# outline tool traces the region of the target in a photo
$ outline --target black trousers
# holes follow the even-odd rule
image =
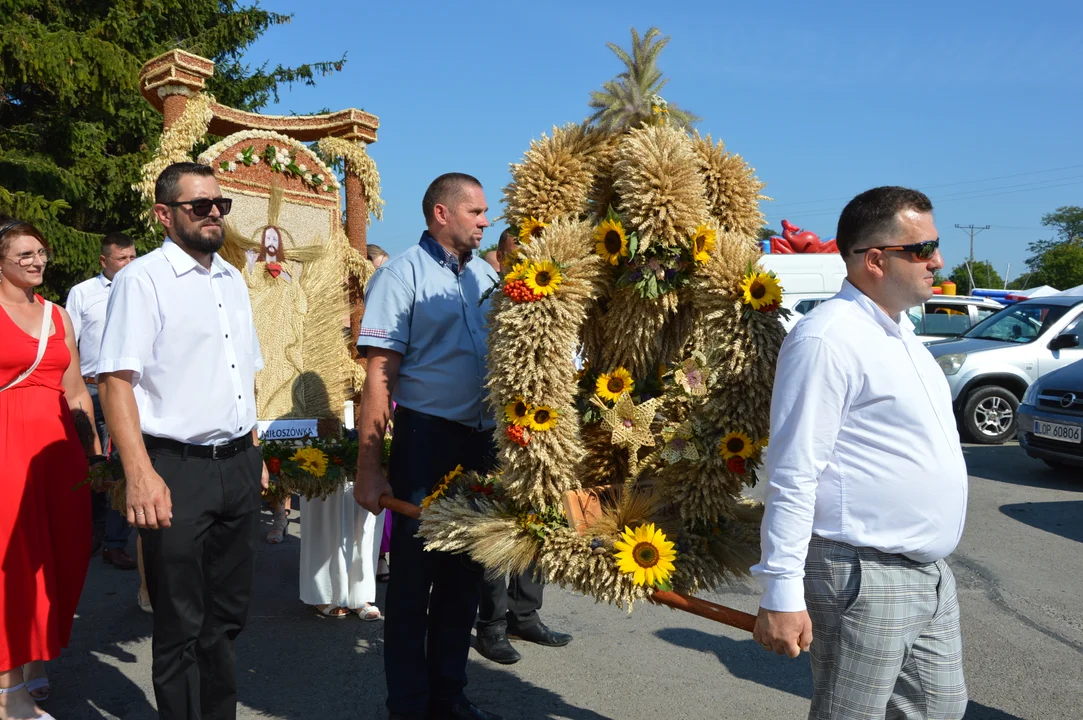
[[[128,523],[125,515],[114,509],[109,501],[109,494],[105,492],[91,492],[92,524],[95,538],[104,538],[104,549],[122,549],[127,547],[132,528]],[[96,384],[88,384],[87,388],[92,400],[95,425],[101,445],[103,454],[109,455],[109,436],[100,402]]]
[[[479,588],[480,597],[477,630],[480,635],[506,631],[510,626],[513,630],[534,627],[541,623],[538,613],[542,606],[544,585],[537,579],[534,564],[521,574],[510,576],[510,583],[503,573],[495,574],[486,572]]]
[[[423,540],[417,537],[420,521],[397,515],[393,522],[390,551],[395,565],[388,586],[385,605],[384,652],[389,712],[406,715],[422,715],[430,707],[444,706],[461,699],[467,682],[466,669],[471,633],[477,610],[482,567],[465,555],[424,551]],[[478,431],[464,425],[409,410],[400,405],[396,411],[388,477],[396,498],[419,505],[443,476],[461,464],[466,471],[488,472],[495,467],[495,448],[491,431]]]
[[[169,529],[141,530],[148,588],[154,611],[152,676],[158,712],[164,720],[235,720],[237,698],[234,641],[246,623],[252,591],[255,552],[259,529],[262,458],[260,449],[251,447],[225,460],[198,459],[162,450],[149,451],[154,468],[171,492],[173,515]]]

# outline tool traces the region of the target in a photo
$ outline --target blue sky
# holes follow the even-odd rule
[[[250,48],[247,62],[291,65],[348,55],[345,69],[311,87],[282,88],[281,102],[266,111],[287,114],[358,106],[380,117],[379,141],[369,149],[382,175],[386,219],[371,226],[369,239],[395,254],[417,240],[423,227],[419,201],[430,179],[452,169],[476,175],[486,188],[493,218],[501,213],[500,191],[530,141],[555,125],[585,119],[589,93],[623,68],[604,43],[630,44],[629,28],[657,26],[672,39],[658,63],[670,80],[663,97],[703,117],[699,126],[753,165],[774,201],[763,204],[769,225],[779,230],[781,218],[832,238],[839,211],[850,197],[872,186],[897,183],[925,190],[932,199],[948,268],[966,259],[970,238],[954,224],[994,226],[976,237],[977,258],[991,260],[1003,275],[1009,261],[1013,278],[1023,272],[1027,241],[1052,235],[1039,224],[1042,215],[1064,205],[1083,205],[1083,46],[1077,40],[1083,17],[1081,2],[738,3],[588,2],[367,3],[321,0],[304,3],[264,0],[263,8],[295,15],[291,24],[272,29]],[[495,242],[499,226],[487,232],[486,243]]]

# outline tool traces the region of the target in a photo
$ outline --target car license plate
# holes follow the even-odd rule
[[[1083,427],[1059,424],[1035,420],[1033,434],[1040,437],[1066,442],[1080,444],[1083,440]]]

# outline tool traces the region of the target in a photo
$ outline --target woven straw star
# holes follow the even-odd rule
[[[611,441],[615,446],[628,448],[631,464],[636,465],[638,450],[642,447],[652,447],[656,444],[650,426],[655,416],[657,407],[661,402],[662,398],[654,398],[638,405],[634,404],[630,396],[625,393],[612,408],[602,406],[601,411],[604,426],[612,432]]]

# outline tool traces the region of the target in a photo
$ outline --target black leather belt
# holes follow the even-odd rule
[[[249,433],[228,442],[215,445],[186,444],[172,439],[162,438],[145,434],[143,436],[144,443],[147,450],[163,450],[186,457],[216,460],[223,460],[234,456],[253,446],[253,436]]]

